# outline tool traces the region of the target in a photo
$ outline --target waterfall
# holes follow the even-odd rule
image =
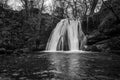
[[[62,19],[56,26],[54,30],[52,32],[49,39],[48,38],[48,42],[46,48],[47,51],[65,51],[63,50],[76,51],[81,50],[83,49],[86,42],[86,37],[82,30],[81,25],[81,21],[76,19],[77,20],[71,19],[73,20],[66,19]]]

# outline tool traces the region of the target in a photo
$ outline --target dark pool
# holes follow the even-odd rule
[[[12,56],[0,56],[0,80],[120,80],[120,56],[114,54],[108,53],[60,53],[62,52],[57,53],[53,52],[55,53],[49,52],[51,53],[40,52],[36,52],[38,53],[31,53],[26,55],[18,56],[20,57]]]

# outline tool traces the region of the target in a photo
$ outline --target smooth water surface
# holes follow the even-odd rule
[[[36,53],[28,54],[27,56],[19,57],[10,56],[8,57],[1,57],[0,55],[0,80],[4,80],[4,78],[11,78],[7,80],[120,80],[120,56],[112,54],[98,53],[69,53],[71,54],[65,53],[60,53],[62,52],[56,53],[51,53],[53,52],[48,53],[42,52],[44,53]]]

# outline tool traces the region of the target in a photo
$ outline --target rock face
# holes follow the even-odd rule
[[[99,51],[109,52],[110,51],[116,51],[120,50],[120,22],[113,14],[110,10],[106,8],[106,11],[102,11],[102,12],[103,13],[98,15],[101,17],[97,18],[99,22],[99,24],[96,24],[96,22],[94,22],[94,25],[98,27],[97,28],[92,30],[92,31],[87,34],[88,35],[87,40],[87,44],[88,48],[87,46],[86,50]],[[98,17],[97,13],[95,17],[94,15],[94,18]],[[92,27],[90,26],[88,25],[88,27]],[[93,20],[97,21],[94,19],[93,19]]]
[[[99,51],[103,51],[106,52],[116,50],[120,50],[120,35],[119,37],[117,33],[116,36],[112,36],[111,38],[111,35],[110,36],[108,35],[103,34],[98,32],[94,32],[96,33],[89,35],[87,44],[88,46],[89,47],[85,50]],[[111,32],[107,31],[109,32],[105,32],[108,34],[111,34]],[[116,30],[115,32],[117,32]]]

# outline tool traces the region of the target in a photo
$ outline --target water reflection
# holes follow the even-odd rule
[[[53,71],[55,80],[99,80],[97,79],[102,80],[114,80],[113,75],[114,73],[115,75],[119,73],[118,71],[116,74],[116,69],[113,67],[118,65],[119,64],[115,65],[115,62],[113,63],[112,60],[113,59],[108,59],[112,57],[109,56],[109,58],[107,54],[107,56],[105,55],[103,55],[96,53],[97,54],[93,53],[86,54],[78,53],[69,54],[65,53],[54,53],[49,55],[49,60],[51,64],[50,66]],[[110,65],[112,64],[114,64],[114,65]]]
[[[70,55],[69,58],[68,63],[69,61],[69,75],[75,77],[79,77],[77,76],[79,69],[80,65],[79,60],[79,56],[77,55]]]
[[[51,65],[52,63],[52,68],[56,69],[55,70],[54,72],[58,74],[57,76],[61,77],[65,76],[63,77],[66,78],[64,77],[72,79],[75,78],[79,79],[80,78],[79,73],[80,75],[80,64],[81,66],[80,60],[80,56],[77,55],[79,54],[68,54],[70,55],[66,54],[66,56],[64,53],[64,57],[61,53],[59,54],[54,54],[50,55]]]
[[[44,53],[40,55],[36,54],[35,56],[35,54],[28,57],[21,58],[15,59],[12,57],[5,58],[5,60],[1,61],[0,66],[0,73],[3,73],[2,74],[2,75],[0,74],[0,78],[1,80],[5,80],[6,79],[1,79],[1,76],[4,75],[7,75],[7,77],[11,77],[15,79],[9,79],[12,80],[120,80],[120,56],[115,55],[111,54],[92,53],[62,53],[58,52],[60,53]]]

